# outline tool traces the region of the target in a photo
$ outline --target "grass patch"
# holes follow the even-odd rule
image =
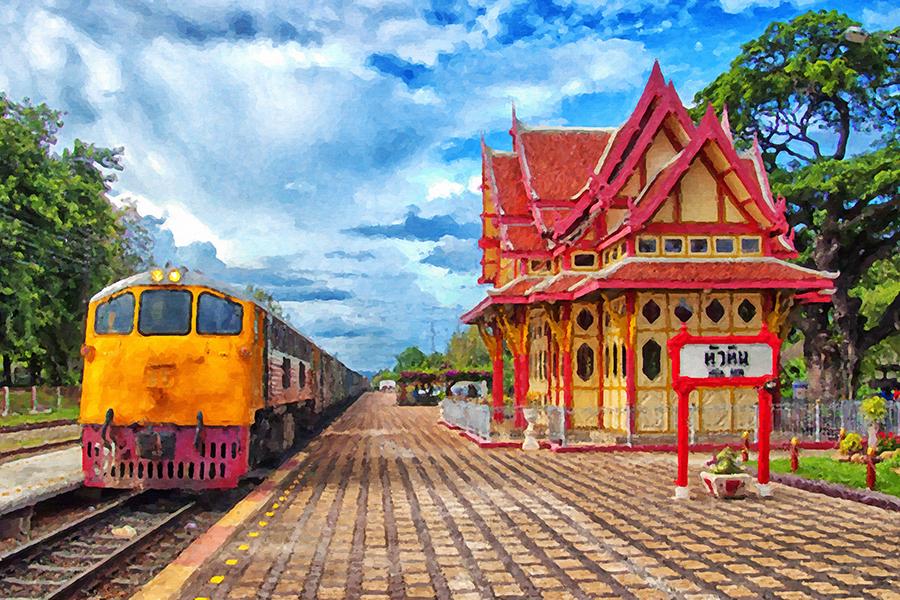
[[[821,456],[809,456],[805,457],[801,455],[798,470],[795,475],[814,480],[821,480],[839,484],[853,488],[866,489],[866,465],[840,462],[829,457]],[[876,491],[900,497],[900,475],[893,472],[892,467],[885,463],[878,463],[876,467]],[[791,474],[789,457],[770,460],[770,468],[771,472]],[[750,461],[746,464],[756,467],[756,461]]]
[[[27,411],[23,414],[11,414],[5,417],[0,417],[0,427],[18,425],[26,423],[39,423],[58,420],[69,419],[77,419],[79,415],[79,406],[64,406],[58,410],[54,406],[52,411],[47,413],[28,414]]]

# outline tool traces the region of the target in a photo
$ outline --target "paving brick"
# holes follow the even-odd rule
[[[419,598],[685,598],[809,598],[836,597],[897,598],[898,583],[894,555],[900,527],[879,509],[777,486],[773,501],[718,502],[704,495],[692,476],[693,500],[674,504],[670,499],[675,462],[673,455],[641,453],[562,454],[480,449],[437,424],[437,408],[394,406],[389,395],[374,393],[364,396],[310,445],[308,466],[278,495],[280,507],[251,542],[244,529],[236,535],[251,546],[214,590],[207,584],[213,567],[235,554],[236,543],[223,548],[194,577],[184,597]],[[847,552],[848,543],[864,552]]]

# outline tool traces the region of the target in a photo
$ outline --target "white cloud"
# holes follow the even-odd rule
[[[439,180],[429,185],[427,192],[426,199],[430,201],[441,198],[449,198],[463,192],[465,188],[462,184],[448,180]]]
[[[892,7],[888,4],[877,3],[874,8],[867,8],[863,9],[861,22],[863,23],[864,27],[870,30],[890,30],[896,28],[900,23],[900,7],[896,6]]]
[[[790,3],[797,7],[807,6],[815,3],[818,0],[718,0],[723,11],[727,13],[736,14],[757,7],[776,7],[786,3]]]

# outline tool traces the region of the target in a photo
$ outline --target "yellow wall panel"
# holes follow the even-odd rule
[[[714,222],[718,221],[717,181],[701,162],[695,162],[681,180],[682,201],[681,210],[681,219],[685,222]]]
[[[676,154],[676,151],[662,130],[656,136],[646,155],[646,180],[650,182],[653,178],[672,157]]]

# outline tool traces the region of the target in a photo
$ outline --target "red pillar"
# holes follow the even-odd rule
[[[493,331],[493,335],[496,346],[494,349],[492,360],[492,402],[494,410],[493,418],[495,422],[503,422],[504,418],[503,412],[504,404],[504,372],[503,345],[502,334],[498,326],[494,326]]]
[[[527,401],[526,397],[529,389],[529,362],[527,353],[518,352],[514,356],[514,395],[515,409],[514,426],[522,428],[527,427],[527,422],[522,411],[526,405]]]
[[[675,497],[681,499],[688,498],[688,463],[689,451],[688,410],[689,390],[679,386],[676,390],[678,395],[677,426],[677,459],[678,463],[677,467],[676,490]]]

